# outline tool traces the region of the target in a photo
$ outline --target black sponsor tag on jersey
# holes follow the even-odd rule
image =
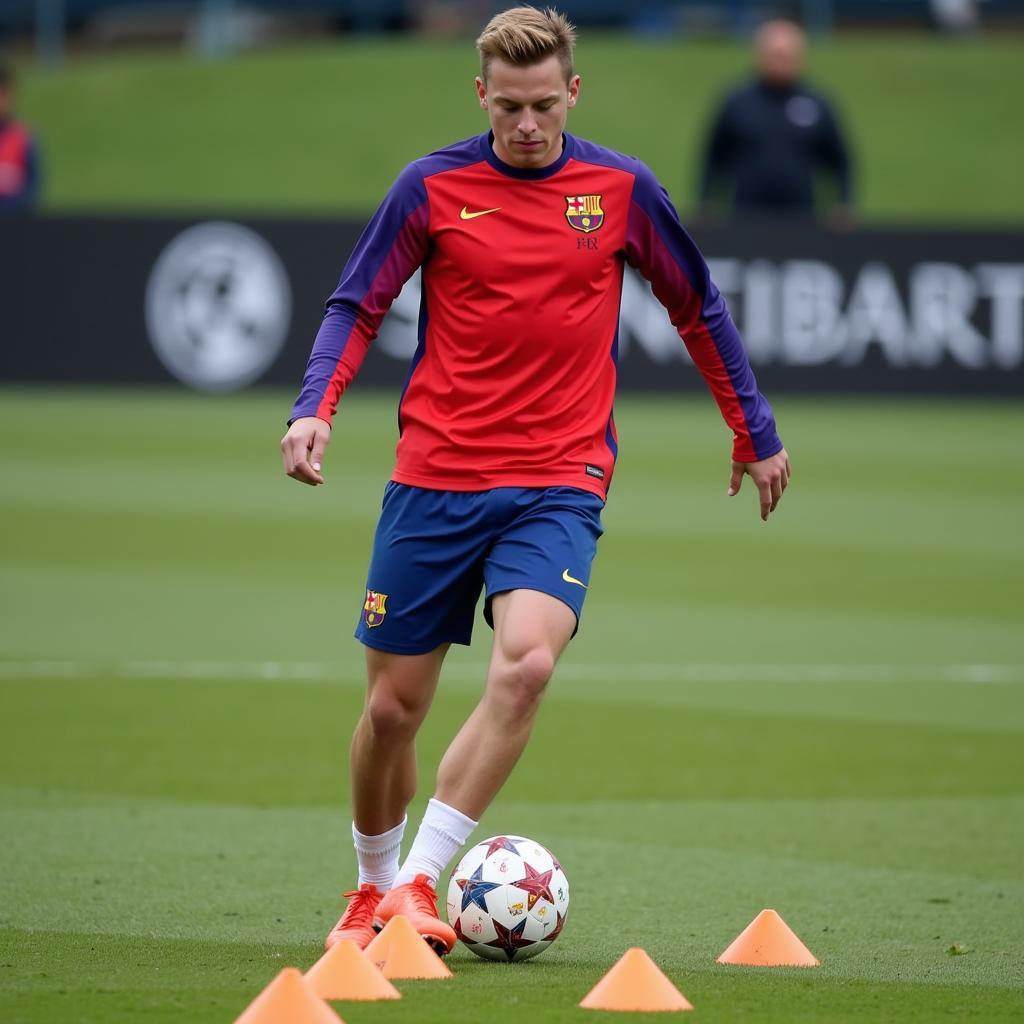
[[[600,479],[604,479],[605,473],[602,468],[589,464],[585,464],[585,471],[587,475]]]

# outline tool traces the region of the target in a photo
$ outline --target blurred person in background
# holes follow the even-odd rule
[[[834,192],[827,219],[837,228],[852,224],[850,154],[835,113],[826,98],[801,80],[807,41],[801,28],[789,21],[775,20],[764,23],[755,36],[756,79],[731,91],[716,113],[707,142],[700,188],[701,214],[705,217],[713,213],[713,197],[728,190],[733,216],[738,219],[794,218],[813,219],[818,213],[815,189],[816,178],[829,177]]]
[[[0,63],[0,214],[25,211],[34,207],[38,195],[39,177],[39,162],[36,144],[26,124],[13,119],[14,105],[15,79],[13,71],[9,66]]]

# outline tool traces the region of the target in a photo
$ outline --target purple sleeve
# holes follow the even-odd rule
[[[772,456],[783,448],[769,403],[759,391],[742,342],[722,297],[710,277],[706,263],[693,240],[684,229],[666,192],[646,166],[639,164],[631,200],[626,242],[626,260],[649,280],[656,298],[664,305],[696,365],[704,377],[725,420],[734,433],[734,459],[750,463]]]
[[[428,245],[428,199],[421,172],[413,163],[398,177],[361,235],[347,263],[338,285],[327,301],[326,312],[311,352],[300,393],[288,421],[314,415],[330,423],[341,397],[361,365],[370,344],[376,336],[382,319],[406,282],[425,259]]]

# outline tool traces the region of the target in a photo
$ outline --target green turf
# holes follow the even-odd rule
[[[170,54],[78,58],[56,74],[25,73],[23,110],[42,135],[47,161],[46,206],[54,211],[88,207],[367,212],[377,205],[384,189],[407,161],[486,127],[471,87],[476,63],[471,42],[363,41],[256,52],[220,65]],[[858,201],[868,221],[980,221],[1000,225],[1024,223],[1024,198],[1017,172],[1024,160],[1024,134],[1010,129],[1006,103],[1024,89],[1019,36],[954,43],[929,36],[844,36],[813,49],[809,75],[838,102],[856,151]],[[746,47],[724,42],[642,43],[630,38],[585,33],[577,54],[585,85],[569,129],[647,160],[684,211],[692,208],[699,156],[711,106],[749,65]]]
[[[777,400],[796,475],[774,521],[759,523],[752,492],[726,499],[728,437],[706,397],[621,402],[622,452],[581,634],[560,666],[530,750],[478,833],[528,833],[555,849],[573,884],[571,919],[557,945],[537,961],[506,968],[455,952],[451,983],[403,983],[396,1005],[338,1005],[348,1023],[591,1020],[574,1005],[626,946],[646,947],[709,1022],[1019,1020],[1024,1010],[1024,544],[1019,530],[1024,484],[1016,470],[1024,413],[1009,403]],[[310,491],[282,477],[276,446],[290,397],[279,393],[210,398],[173,392],[7,389],[0,393],[0,595],[0,1021],[231,1021],[283,964],[310,965],[352,874],[343,762],[348,733],[361,701],[361,650],[349,637],[360,603],[366,555],[394,438],[393,396],[352,395],[343,406],[327,461],[328,486]],[[713,959],[763,906],[775,906],[823,961],[815,971],[718,968]],[[476,695],[489,632],[481,624],[474,649],[456,651],[419,747],[426,775]]]

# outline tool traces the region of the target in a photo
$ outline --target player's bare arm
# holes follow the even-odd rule
[[[281,442],[281,447],[285,472],[289,477],[312,486],[321,486],[325,482],[321,471],[325,449],[330,441],[331,427],[327,422],[317,417],[302,417],[293,421]]]
[[[767,459],[749,463],[733,461],[728,495],[732,496],[739,493],[744,475],[750,475],[759,492],[761,520],[767,521],[770,513],[775,511],[790,480],[791,470],[789,456],[784,448]]]

